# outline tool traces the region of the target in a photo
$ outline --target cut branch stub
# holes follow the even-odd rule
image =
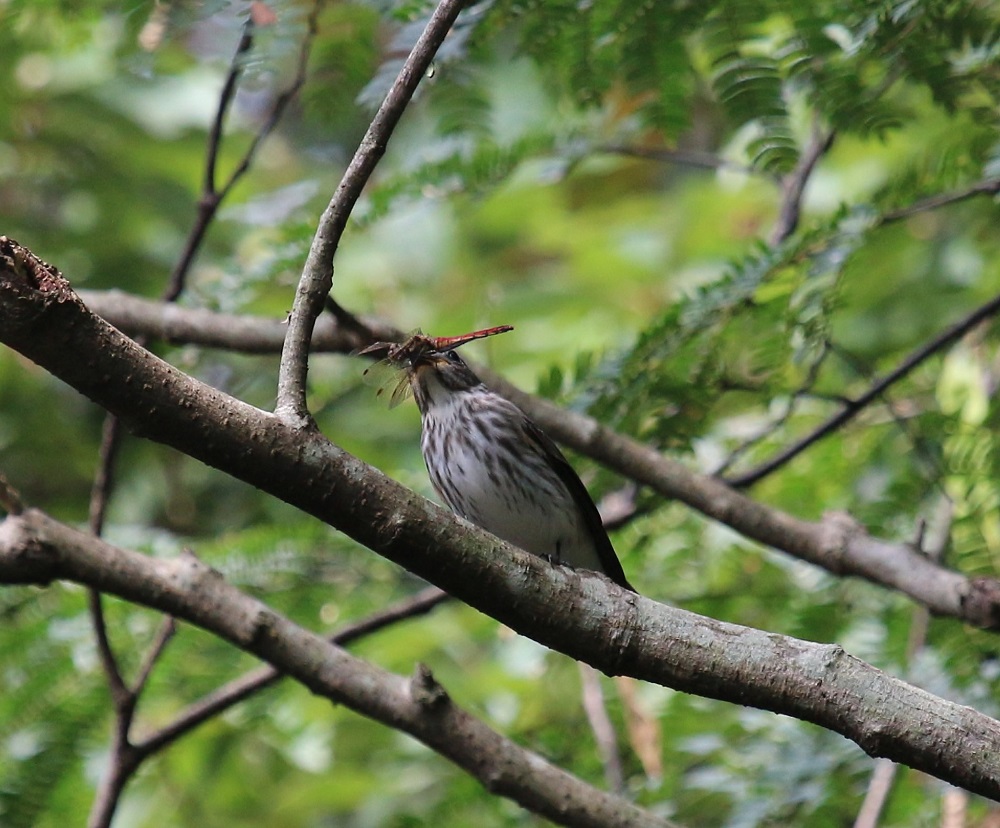
[[[55,267],[45,262],[29,250],[7,236],[0,236],[0,263],[23,280],[23,288],[42,294],[46,300],[41,308],[36,301],[20,303],[12,309],[17,315],[16,322],[26,323],[40,315],[54,302],[60,303],[69,301],[82,305],[69,283]],[[19,285],[12,279],[8,284],[16,290]]]

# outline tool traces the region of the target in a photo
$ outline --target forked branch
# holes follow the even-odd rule
[[[0,340],[158,440],[297,506],[523,634],[611,674],[623,674],[697,694],[763,708],[819,724],[847,736],[873,755],[884,755],[986,796],[1000,798],[1000,722],[913,688],[845,654],[839,647],[810,643],[700,617],[624,591],[599,575],[554,567],[459,520],[313,433],[226,395],[163,362],[87,311],[56,271],[7,239],[0,240]],[[49,534],[39,543],[28,513],[6,520],[8,549],[0,573],[8,582],[42,582],[62,576],[148,604],[211,628],[314,687],[344,675],[336,666],[344,656],[303,639],[275,614],[223,592],[222,579],[201,579],[192,594],[180,587],[188,582],[171,569],[158,575],[155,566],[182,567],[104,548],[98,557],[70,555]],[[951,614],[976,596],[960,594],[966,579],[934,566],[912,550],[872,540],[842,517],[814,525],[776,513],[720,483],[694,475],[670,480],[659,453],[589,426],[586,435],[599,456],[634,454],[636,475],[663,487],[685,481],[704,510],[753,525],[772,542],[827,559],[827,566],[856,571],[865,566],[872,577],[920,593],[929,578],[942,581],[928,597]],[[309,671],[288,662],[295,639],[307,647]],[[195,615],[197,598],[206,596],[223,617]],[[556,409],[563,427],[580,427],[573,413]],[[84,534],[91,550],[101,542]],[[74,536],[68,547],[77,550],[81,542]],[[61,537],[65,529],[44,524]],[[36,541],[23,543],[25,530]]]
[[[306,382],[310,344],[316,320],[332,287],[334,256],[350,215],[377,164],[384,154],[389,140],[418,85],[427,72],[437,51],[468,0],[441,0],[420,37],[414,46],[362,140],[333,197],[320,219],[298,286],[288,325],[279,372],[276,414],[300,427],[311,423],[306,401]]]

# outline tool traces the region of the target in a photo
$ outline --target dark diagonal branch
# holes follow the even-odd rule
[[[997,295],[911,353],[895,368],[872,384],[863,394],[846,402],[841,410],[812,431],[755,468],[743,473],[726,478],[727,484],[739,488],[748,487],[786,464],[817,442],[836,431],[863,411],[866,407],[879,398],[893,385],[903,379],[932,356],[955,342],[979,324],[1000,312],[1000,295]]]
[[[982,180],[970,186],[947,193],[938,194],[918,201],[903,207],[885,212],[880,219],[880,224],[888,224],[905,219],[917,214],[934,210],[970,199],[982,195],[997,195],[1000,191],[1000,177]]]
[[[246,56],[252,47],[254,38],[255,24],[252,16],[248,16],[244,23],[242,31],[220,94],[215,116],[208,137],[202,192],[206,194],[215,194],[217,190],[217,160],[222,141],[224,128],[228,113],[236,93]]]
[[[247,17],[221,92],[212,126],[208,134],[201,194],[198,202],[196,219],[189,231],[184,246],[171,274],[164,295],[165,301],[171,302],[177,299],[183,291],[189,271],[222,199],[222,195],[217,188],[217,160],[222,141],[226,117],[236,93],[239,78],[242,73],[245,57],[252,47],[255,27],[252,17]],[[230,185],[236,181],[231,178]]]
[[[148,681],[157,662],[176,631],[176,621],[168,615],[162,621],[153,642],[148,649],[137,672],[133,685],[132,691],[137,697],[141,695]]]
[[[830,343],[827,339],[823,344],[822,352],[812,362],[802,383],[789,397],[782,412],[771,420],[767,426],[741,443],[729,453],[728,457],[714,470],[714,476],[726,479],[725,473],[755,446],[776,433],[788,423],[796,412],[799,401],[811,393],[818,379],[821,370],[830,351]],[[837,400],[843,403],[843,398]]]
[[[881,406],[884,410],[883,419],[874,411],[870,411],[869,422],[875,426],[891,421],[912,447],[915,460],[921,460],[926,466],[935,486],[940,487],[946,470],[935,452],[928,450],[924,440],[912,421],[920,416],[923,410],[918,403],[912,402],[905,404],[891,398],[888,392],[881,394]],[[867,362],[838,345],[830,344],[830,352],[858,376],[870,384],[876,380],[877,373]],[[837,400],[840,405],[849,404],[852,398],[848,397]]]
[[[441,0],[413,48],[364,136],[333,197],[320,219],[297,289],[281,359],[278,382],[276,414],[302,426],[311,422],[306,403],[306,380],[310,344],[316,320],[332,287],[334,255],[352,210],[380,159],[385,153],[388,141],[420,82],[467,0]]]

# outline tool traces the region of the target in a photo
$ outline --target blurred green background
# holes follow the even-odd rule
[[[924,341],[998,292],[998,207],[988,194],[895,218],[894,212],[999,175],[997,7],[975,2],[647,2],[500,0],[471,6],[439,55],[372,180],[337,253],[334,298],[351,311],[442,336],[502,323],[517,330],[467,349],[520,384],[642,439],[705,472],[748,469],[811,429]],[[7,0],[0,7],[0,229],[61,269],[75,287],[160,296],[194,222],[209,129],[247,7],[222,0],[120,3]],[[411,740],[288,685],[270,690],[207,724],[147,764],[126,791],[115,826],[508,826],[541,823]],[[997,572],[997,333],[988,325],[922,366],[854,422],[756,485],[752,495],[806,519],[846,509],[876,535],[905,542],[951,518],[947,563],[971,575]],[[328,3],[320,12],[304,87],[211,226],[180,301],[183,306],[284,317],[316,222],[431,6],[410,2]],[[844,647],[888,672],[995,716],[999,669],[996,636],[936,618],[919,652],[909,645],[918,609],[897,594],[833,576],[744,540],[681,506],[638,493],[642,514],[613,536],[628,576],[644,594],[719,618]],[[234,582],[305,625],[323,630],[366,615],[422,586],[415,578],[291,508],[162,447],[126,438],[106,531],[113,542],[165,557],[188,545]],[[613,682],[603,684],[620,737],[629,797],[688,826],[845,826],[856,816],[873,764],[852,743],[807,724],[643,684],[635,701],[660,764],[638,759]],[[112,718],[81,588],[0,590],[0,826],[82,825],[102,770]],[[401,674],[424,661],[457,701],[518,741],[599,786],[601,763],[581,707],[577,667],[467,608],[450,605],[355,644],[357,653]],[[104,414],[15,353],[0,351],[0,467],[29,502],[70,523],[84,523]],[[311,361],[311,405],[329,438],[429,497],[412,403],[388,411],[362,379],[363,364],[350,356],[318,355]],[[276,23],[258,29],[228,121],[218,165],[227,176],[294,75],[311,5],[275,0]],[[154,674],[140,709],[140,726],[155,727],[253,662],[198,630],[183,627]],[[150,347],[176,365],[257,406],[273,406],[277,356],[248,356],[154,342]],[[943,785],[910,771],[899,776],[882,825],[939,825]],[[799,229],[778,244],[773,237],[787,177],[817,134],[834,140],[808,181]],[[109,599],[112,641],[133,672],[159,624],[155,614]],[[582,458],[572,459],[597,498],[624,483]],[[972,799],[969,825],[986,818],[987,804]]]

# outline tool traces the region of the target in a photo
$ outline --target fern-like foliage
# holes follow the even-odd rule
[[[0,637],[0,661],[7,666],[0,684],[3,715],[0,719],[0,823],[7,828],[29,828],[52,808],[52,799],[63,783],[75,785],[85,748],[90,745],[95,729],[103,727],[107,711],[107,691],[97,670],[81,673],[70,654],[82,652],[89,630],[86,615],[58,615],[60,595],[52,594],[39,600],[36,592],[27,589],[10,591],[16,618],[6,618],[9,633]],[[35,599],[25,604],[18,600],[19,592]]]
[[[546,68],[549,77],[569,92],[580,105],[606,106],[614,96],[619,116],[639,115],[641,124],[663,129],[672,135],[688,124],[688,106],[695,84],[688,54],[688,39],[707,13],[704,5],[664,0],[594,2],[519,0],[501,0],[493,6],[480,36],[487,40],[506,28],[516,31],[522,48]]]
[[[717,405],[726,392],[741,391],[770,396],[790,392],[815,361],[825,358],[830,310],[834,307],[839,277],[852,252],[862,243],[875,220],[868,210],[842,211],[827,224],[774,249],[762,245],[731,266],[722,277],[684,297],[645,330],[630,350],[605,362],[591,390],[592,412],[652,441],[676,445],[699,434],[708,408]],[[684,408],[678,408],[676,400],[684,400]]]
[[[415,167],[387,178],[355,214],[356,219],[363,223],[374,221],[384,216],[394,207],[405,201],[461,194],[478,194],[507,179],[523,161],[554,148],[554,136],[539,133],[525,137],[511,144],[501,146],[487,139],[477,141],[459,137],[438,141],[432,154],[424,161]],[[561,169],[566,168],[563,162],[555,161],[556,166]]]
[[[744,3],[721,4],[709,18],[701,33],[700,41],[709,61],[711,86],[728,119],[736,126],[753,125],[755,134],[747,145],[747,152],[752,163],[768,171],[786,171],[792,167],[797,157],[796,145],[790,119],[780,64],[763,28],[764,20],[754,8]]]
[[[709,4],[656,0],[642,2],[499,0],[487,8],[471,40],[481,46],[513,33],[523,50],[537,61],[552,85],[584,107],[601,107],[608,117],[636,133],[654,128],[669,144],[680,140],[691,123],[692,106],[708,92],[732,135],[744,132],[747,160],[769,173],[789,170],[797,160],[802,105],[840,133],[884,134],[905,120],[908,102],[897,90],[922,87],[947,111],[968,110],[985,120],[995,120],[1000,73],[982,70],[996,58],[999,20],[992,7],[964,2],[881,2],[797,3],[790,0],[730,0]]]

